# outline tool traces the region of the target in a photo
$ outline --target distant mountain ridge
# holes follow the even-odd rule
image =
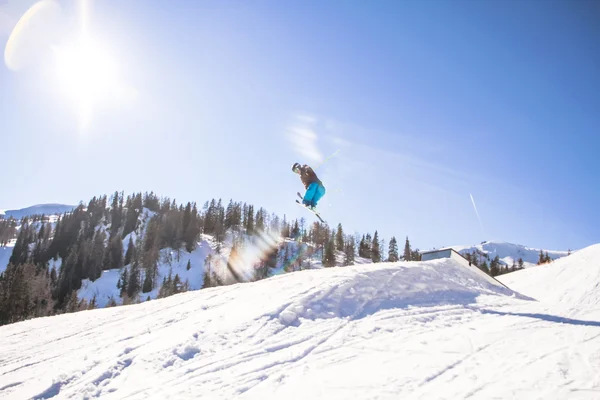
[[[511,266],[513,262],[518,263],[519,258],[523,259],[525,267],[537,264],[539,259],[540,249],[545,255],[546,251],[551,259],[555,260],[569,255],[569,251],[552,250],[532,248],[522,245],[499,241],[485,241],[479,244],[471,246],[458,245],[450,247],[462,254],[477,252],[478,253],[488,255],[491,260],[497,255],[502,263],[506,265]]]
[[[14,210],[0,210],[0,217],[5,216],[3,217],[7,219],[11,217],[16,219],[20,219],[27,216],[44,214],[49,215],[63,214],[64,212],[68,212],[73,210],[77,206],[54,203],[48,203],[46,204],[39,204],[31,206],[26,208]]]

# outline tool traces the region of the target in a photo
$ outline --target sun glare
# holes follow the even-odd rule
[[[54,47],[54,52],[56,64],[56,70],[57,84],[60,91],[77,104],[80,110],[80,118],[83,125],[89,122],[91,110],[94,106],[109,100],[118,83],[117,70],[114,60],[106,48],[96,41],[88,37],[81,37],[80,39],[67,45]]]

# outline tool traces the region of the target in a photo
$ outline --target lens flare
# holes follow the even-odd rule
[[[255,280],[266,277],[267,268],[266,263],[275,253],[283,239],[279,232],[270,232],[272,231],[263,232],[259,231],[250,236],[246,236],[243,240],[231,238],[232,244],[229,254],[212,254],[207,260],[206,264],[212,279],[213,279],[221,285],[227,285],[242,282],[246,282]]]
[[[4,50],[4,61],[7,67],[13,71],[18,71],[26,67],[35,63],[44,52],[60,34],[61,28],[62,10],[59,4],[53,0],[43,0],[36,3],[31,7],[27,11],[19,20],[12,30]]]

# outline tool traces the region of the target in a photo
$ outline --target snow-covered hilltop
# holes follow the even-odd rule
[[[184,293],[164,299],[128,306],[94,310],[27,321],[0,327],[1,384],[0,398],[55,398],[160,399],[164,398],[259,399],[415,398],[442,399],[464,398],[593,399],[600,393],[600,302],[600,244],[553,263],[503,276],[502,282],[519,288],[519,293],[489,283],[479,275],[449,259],[424,262],[403,262],[303,271],[261,281]],[[556,293],[574,293],[566,297]]]
[[[40,204],[25,208],[16,210],[0,210],[0,217],[3,217],[7,219],[11,217],[17,219],[17,220],[27,216],[38,215],[59,215],[68,212],[72,211],[76,206],[59,204],[50,203],[52,204]]]
[[[569,251],[561,251],[531,248],[526,246],[499,241],[485,241],[480,244],[471,246],[459,245],[451,247],[462,254],[471,253],[478,253],[482,255],[487,255],[490,261],[497,256],[504,265],[510,266],[518,263],[519,258],[523,260],[525,268],[537,264],[539,259],[540,252],[547,253],[552,260],[555,260],[569,255]]]

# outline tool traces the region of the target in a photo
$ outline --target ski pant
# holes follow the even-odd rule
[[[324,186],[313,181],[309,186],[303,198],[303,204],[310,206],[315,207],[320,199],[325,195],[326,191]]]

